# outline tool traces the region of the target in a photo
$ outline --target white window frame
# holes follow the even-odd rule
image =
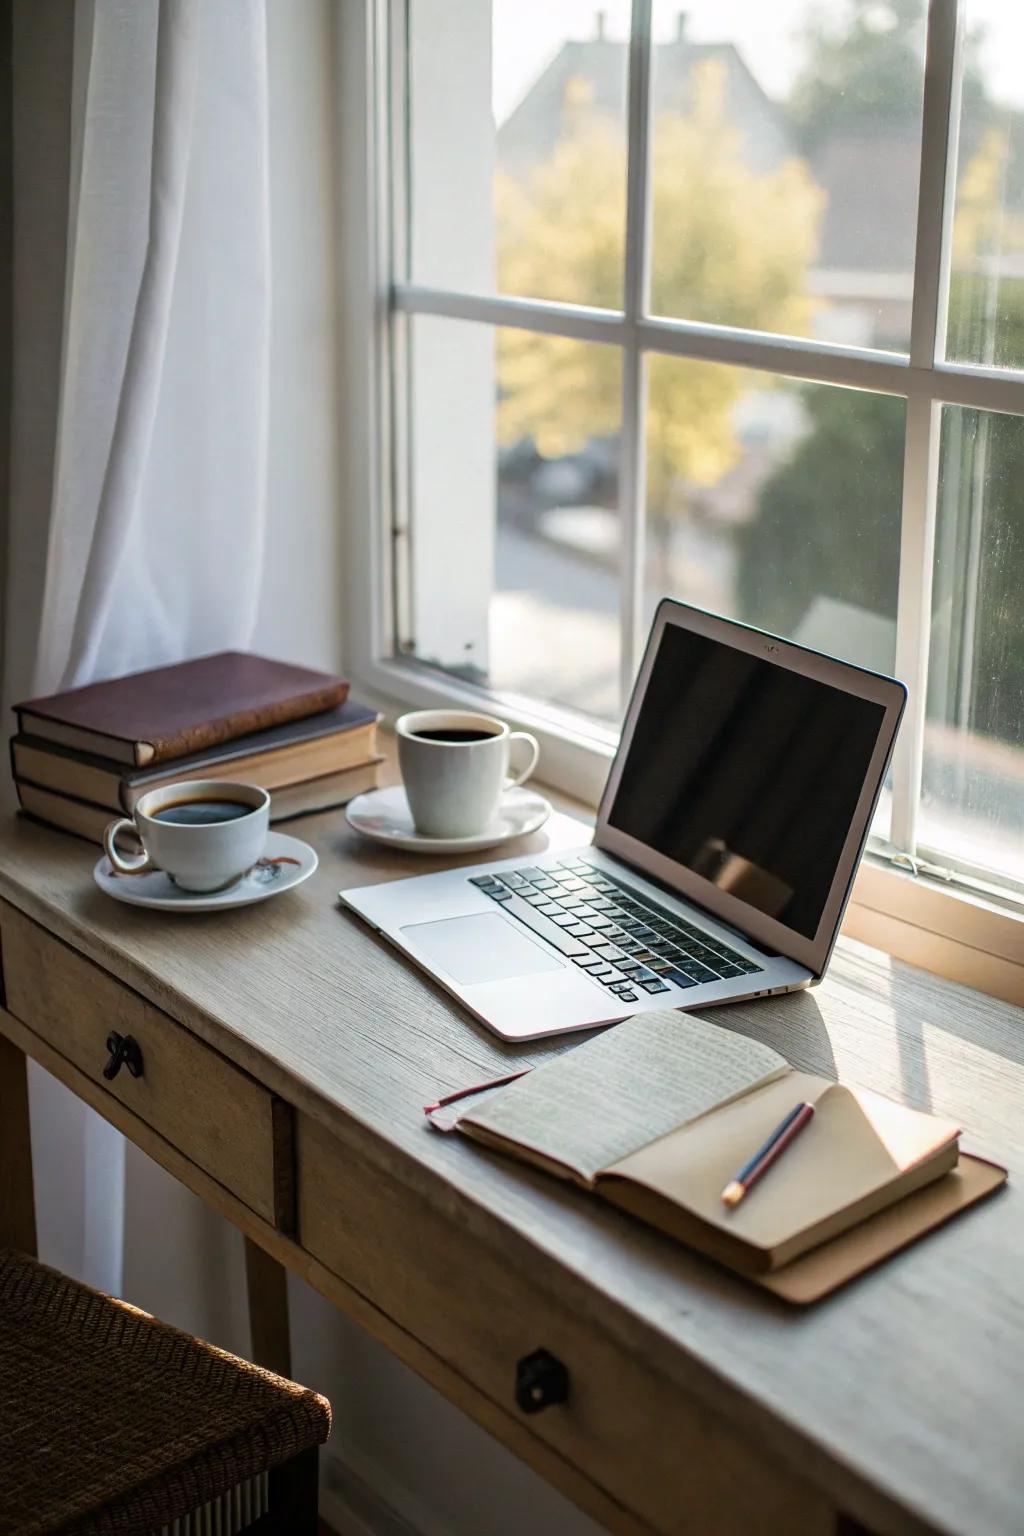
[[[713,361],[800,380],[885,392],[906,399],[906,426],[895,671],[909,685],[909,703],[894,758],[892,843],[927,862],[938,855],[917,843],[916,823],[921,781],[941,414],[944,403],[1024,416],[1024,373],[944,361],[950,241],[956,171],[963,0],[929,0],[919,196],[909,356],[646,315],[645,311],[650,229],[649,168],[651,0],[633,0],[628,92],[627,232],[623,310],[616,312],[527,299],[470,295],[415,285],[403,271],[406,200],[402,148],[404,103],[391,86],[403,77],[407,0],[368,0],[340,9],[339,97],[345,109],[340,158],[343,271],[342,335],[346,374],[349,508],[346,652],[353,681],[385,706],[489,705],[542,739],[545,780],[588,805],[597,805],[615,745],[615,733],[534,701],[477,688],[400,654],[397,632],[404,564],[394,553],[406,534],[405,330],[411,315],[440,316],[618,345],[622,356],[622,425],[619,510],[622,533],[622,682],[626,697],[642,652],[645,355],[649,352]]]

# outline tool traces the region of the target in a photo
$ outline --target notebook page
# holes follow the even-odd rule
[[[534,1150],[565,1165],[589,1181],[601,1170],[675,1128],[789,1070],[783,1058],[768,1047],[690,1015],[668,1010],[636,1016],[526,1075],[463,1117],[461,1123]]]
[[[829,1083],[821,1078],[795,1072],[761,1088],[700,1123],[670,1134],[632,1154],[607,1172],[652,1190],[713,1226],[769,1252],[879,1191],[898,1188],[906,1173],[931,1158],[957,1136],[959,1127],[953,1122],[904,1107],[866,1090]],[[740,1205],[731,1209],[722,1203],[721,1193],[742,1165],[801,1100],[815,1104],[814,1119]]]

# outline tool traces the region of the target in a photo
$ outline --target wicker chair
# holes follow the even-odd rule
[[[325,1398],[163,1324],[127,1304],[91,1290],[21,1254],[0,1249],[0,1536],[232,1536],[239,1531],[314,1536],[317,1529],[317,1449],[330,1432],[330,1407]]]

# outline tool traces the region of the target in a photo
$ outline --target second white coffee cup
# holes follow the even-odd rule
[[[468,837],[483,831],[496,816],[504,789],[523,783],[535,769],[539,753],[538,741],[527,732],[512,732],[504,722],[487,714],[456,710],[429,710],[407,713],[396,722],[399,762],[410,809],[418,832],[427,837],[449,838]],[[519,742],[526,746],[530,754],[525,766],[509,776],[511,754]]]

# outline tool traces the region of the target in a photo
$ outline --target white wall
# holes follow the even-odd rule
[[[267,559],[255,645],[289,658],[330,667],[341,663],[341,525],[337,514],[341,471],[336,179],[333,158],[336,130],[334,11],[332,0],[267,0],[269,77],[272,310]]]
[[[451,668],[468,667],[488,673],[488,619],[494,568],[495,497],[495,334],[490,326],[417,316],[407,323],[412,425],[411,592],[411,639],[420,658]],[[491,6],[481,0],[432,0],[409,10],[411,274],[415,281],[473,292],[493,293],[495,284],[493,193],[496,152],[490,72],[479,64],[491,58]]]

